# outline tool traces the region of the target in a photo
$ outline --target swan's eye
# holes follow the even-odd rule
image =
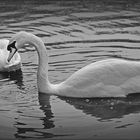
[[[14,42],[8,45],[7,48],[8,51],[12,52],[12,48],[16,49],[17,50],[16,46],[15,45],[16,41],[14,41]]]

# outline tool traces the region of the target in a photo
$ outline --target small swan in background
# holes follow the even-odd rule
[[[121,59],[108,59],[95,62],[88,65],[79,70],[73,74],[67,79],[63,82],[58,84],[53,84],[49,82],[48,77],[48,56],[47,51],[43,42],[40,38],[30,33],[25,32],[21,32],[17,33],[14,37],[10,39],[9,44],[7,48],[11,52],[7,60],[10,61],[17,49],[24,47],[25,44],[33,45],[36,49],[39,57],[39,62],[37,76],[37,81],[38,91],[42,93],[58,95],[59,96],[73,97],[82,98],[105,97],[125,97],[130,93],[140,93],[140,62]],[[15,42],[15,48],[13,52],[13,47],[11,47],[14,42]]]
[[[7,49],[7,45],[9,44],[9,40],[5,39],[0,39],[0,72],[6,72],[15,71],[19,69],[20,69],[21,64],[21,60],[20,56],[18,52],[16,52],[14,56],[9,63],[7,60],[9,53],[9,51]],[[15,45],[13,44],[12,44],[13,46]]]

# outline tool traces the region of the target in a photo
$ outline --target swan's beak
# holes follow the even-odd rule
[[[13,42],[13,43],[8,45],[7,48],[7,49],[9,52],[10,50],[9,55],[7,59],[8,62],[12,59],[14,55],[17,51],[17,49],[15,45],[15,42]]]
[[[10,61],[13,57],[17,50],[18,49],[12,48],[10,52],[9,51],[9,55],[7,61],[10,62]]]

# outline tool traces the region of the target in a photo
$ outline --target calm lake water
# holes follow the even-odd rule
[[[73,73],[84,66],[93,62],[107,58],[122,58],[140,61],[140,0],[55,0],[13,0],[0,0],[0,39],[5,38],[10,38],[16,33],[22,30],[30,32],[41,37],[45,44],[49,54],[49,78],[52,83],[58,83],[63,81]],[[37,60],[37,55],[34,48],[27,48],[20,50],[23,65],[21,71],[20,71],[6,75],[0,75],[0,139],[42,139],[59,140],[94,139],[140,139],[140,97],[130,96],[123,99],[113,99],[109,98],[95,99],[83,99],[65,98],[54,96],[43,95],[38,93],[36,82],[36,73],[38,65]]]

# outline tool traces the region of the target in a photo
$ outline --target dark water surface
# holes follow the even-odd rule
[[[49,78],[51,82],[56,83],[62,82],[73,73],[84,66],[92,62],[107,58],[114,57],[135,60],[140,60],[140,0],[65,0],[31,0],[27,1],[23,0],[0,0],[0,39],[5,38],[9,38],[19,31],[24,30],[35,34],[42,38],[45,44],[49,54]],[[20,139],[24,138],[59,139],[63,140],[72,139],[136,139],[140,138],[140,96],[130,96],[125,99],[82,99],[62,98],[54,96],[42,95],[37,92],[36,80],[37,62],[37,55],[34,48],[28,48],[20,50],[23,64],[22,70],[8,75],[0,75],[0,139]]]

